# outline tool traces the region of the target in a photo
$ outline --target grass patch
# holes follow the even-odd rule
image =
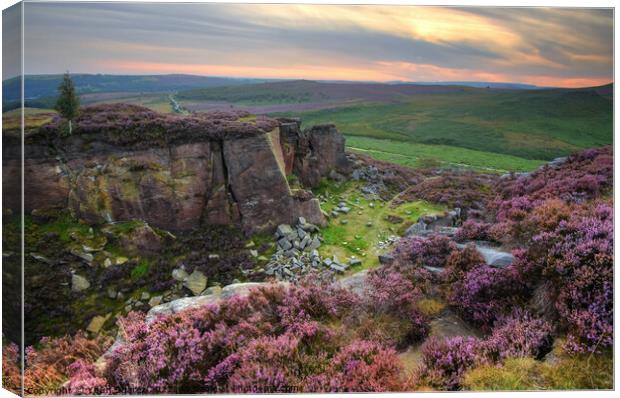
[[[391,236],[398,236],[403,225],[409,225],[417,220],[421,215],[442,213],[446,208],[421,201],[409,202],[393,207],[391,201],[369,201],[362,196],[359,191],[360,182],[352,181],[340,185],[331,181],[323,180],[315,191],[315,195],[321,195],[321,208],[329,214],[337,207],[340,202],[344,202],[351,209],[349,213],[330,218],[327,226],[321,230],[324,242],[318,250],[323,257],[337,256],[339,260],[345,262],[353,255],[361,260],[363,264],[350,268],[348,272],[352,273],[364,269],[378,266],[378,255],[388,251],[389,247],[381,247],[380,243],[385,241]],[[394,223],[394,219],[398,219],[399,223]]]
[[[490,365],[480,366],[469,371],[465,376],[463,385],[465,389],[477,391],[539,390],[562,390],[607,389],[613,388],[613,358],[611,353],[600,354],[564,355],[553,361],[542,362],[529,358],[514,358],[508,359],[500,366]]]
[[[434,317],[440,314],[445,308],[446,304],[440,301],[433,299],[425,298],[417,302],[417,308],[425,315],[430,317]]]
[[[132,269],[131,274],[131,278],[135,280],[144,277],[147,273],[149,269],[149,264],[147,259],[143,258],[142,258],[136,266]]]
[[[543,164],[544,160],[534,160],[521,158],[516,156],[486,152],[444,145],[429,145],[392,140],[353,136],[348,136],[346,142],[349,149],[367,154],[377,159],[414,168],[428,168],[430,163],[444,167],[465,167],[483,171],[501,172],[516,171],[531,171]]]

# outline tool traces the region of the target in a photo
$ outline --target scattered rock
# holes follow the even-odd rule
[[[393,263],[395,259],[394,256],[387,254],[382,254],[378,256],[378,257],[380,264],[385,265],[387,265]]]
[[[117,257],[115,260],[116,265],[121,265],[127,262],[128,260],[128,258],[126,257],[120,256],[122,257]]]
[[[150,307],[154,307],[159,305],[162,301],[163,297],[161,296],[154,296],[149,299],[148,304]]]
[[[135,227],[128,233],[121,235],[119,240],[122,247],[130,253],[141,254],[156,254],[161,250],[164,244],[164,239],[146,223],[140,225]]]
[[[278,245],[281,249],[286,251],[287,250],[291,249],[293,246],[289,240],[285,237],[282,237],[278,242],[277,241]]]
[[[427,224],[420,221],[412,225],[406,230],[404,235],[408,237],[409,236],[424,235],[430,233],[431,231],[427,229]]]
[[[351,258],[349,261],[349,266],[356,266],[362,264],[362,261],[359,259],[355,258]]]
[[[108,287],[107,289],[107,293],[108,297],[112,299],[116,299],[118,294],[118,293],[114,287]]]
[[[43,262],[47,264],[52,264],[51,260],[44,256],[36,253],[30,253],[30,256],[35,259],[39,261]]]
[[[185,270],[181,269],[174,269],[172,272],[172,278],[180,282],[184,282],[187,278],[189,276]]]
[[[101,329],[106,321],[111,317],[111,313],[110,313],[105,316],[97,316],[93,317],[86,329],[88,331],[92,333],[98,333]]]
[[[290,225],[284,224],[282,224],[278,226],[276,231],[277,237],[283,238],[284,237],[288,236],[293,233],[293,230]]]
[[[73,273],[72,278],[72,290],[76,292],[84,291],[90,287],[90,282],[84,277]]]
[[[74,249],[75,250],[71,250],[71,254],[75,255],[77,257],[82,259],[88,263],[91,264],[94,258],[94,257],[92,254],[88,253],[84,253]]]
[[[196,270],[187,277],[183,283],[183,286],[187,288],[196,296],[200,294],[206,287],[207,283],[207,277],[201,272]]]

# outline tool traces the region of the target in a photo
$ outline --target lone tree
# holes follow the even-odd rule
[[[72,120],[78,115],[79,109],[79,100],[76,94],[74,84],[68,72],[66,72],[61,83],[58,88],[60,94],[56,104],[56,109],[60,114],[63,117],[68,120],[69,126],[69,134],[72,134]]]

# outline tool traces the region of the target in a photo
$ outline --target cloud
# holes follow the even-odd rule
[[[475,76],[501,76],[509,80],[573,82],[582,81],[608,81],[612,79],[613,15],[611,10],[527,8],[463,8],[396,6],[357,6],[116,3],[26,3],[26,73],[57,73],[68,69],[75,72],[116,73],[173,73],[204,73],[233,74],[261,73],[257,77],[303,77],[311,79],[339,79],[348,73],[363,80],[421,80],[426,76],[445,81],[456,74]]]

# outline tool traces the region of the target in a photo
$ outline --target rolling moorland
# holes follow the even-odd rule
[[[323,83],[299,81],[169,91],[84,93],[82,110],[69,137],[64,122],[49,108],[26,109],[26,273],[27,341],[25,391],[33,396],[57,392],[79,394],[364,391],[594,389],[613,388],[613,175],[611,86],[574,90],[523,90],[442,86]],[[15,199],[5,198],[3,213],[3,283],[10,288],[19,265],[20,223]],[[3,386],[19,389],[18,351],[13,336],[3,335]],[[6,149],[19,144],[19,112],[3,112],[3,144]],[[21,160],[3,155],[4,193],[16,182],[9,174]],[[4,296],[5,313],[20,300]]]
[[[263,82],[250,79],[214,78],[184,75],[140,76],[76,75],[76,87],[84,105],[119,102],[146,106],[159,112],[182,112],[237,109],[277,117],[285,116],[300,117],[306,125],[334,123],[347,138],[348,147],[378,159],[413,167],[433,163],[449,167],[461,166],[500,173],[510,171],[531,171],[545,162],[587,148],[610,144],[612,137],[613,85],[579,89],[546,89],[529,86],[488,84],[489,89],[474,82],[468,86],[413,84],[396,83],[392,84],[302,81],[279,81]],[[51,109],[55,100],[54,91],[60,76],[33,76],[26,79],[27,107]],[[5,98],[11,98],[13,84],[5,84]]]

